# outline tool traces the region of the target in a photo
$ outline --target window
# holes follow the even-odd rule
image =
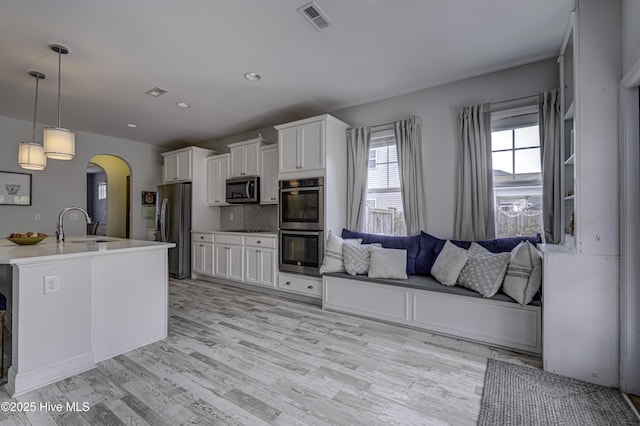
[[[99,182],[98,185],[98,200],[105,200],[107,197],[107,186],[106,182]]]
[[[539,133],[537,107],[531,106],[492,114],[492,131],[491,135],[493,178],[495,205],[496,237],[535,235],[539,233],[543,234],[542,211],[542,182]]]
[[[366,232],[390,235],[406,235],[406,226],[403,209],[395,135],[392,128],[372,132],[369,159],[367,194],[366,222],[365,226]]]
[[[368,168],[370,169],[375,168],[377,164],[376,159],[377,161],[377,151],[375,150],[370,150],[369,153],[369,159]]]

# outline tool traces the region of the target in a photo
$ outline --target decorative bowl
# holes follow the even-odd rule
[[[48,237],[45,235],[43,236],[21,237],[7,237],[8,240],[16,244],[21,245],[31,245],[36,244]]]

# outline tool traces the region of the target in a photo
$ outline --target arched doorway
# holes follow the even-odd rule
[[[129,165],[121,158],[111,155],[96,155],[90,159],[87,168],[87,210],[94,221],[100,221],[95,234],[122,238],[130,238],[131,233],[130,218],[130,179],[131,171]]]

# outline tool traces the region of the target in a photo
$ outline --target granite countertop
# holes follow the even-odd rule
[[[0,264],[11,264],[34,263],[41,261],[49,261],[67,257],[95,256],[118,252],[137,251],[175,247],[175,243],[169,243],[108,237],[90,235],[88,236],[81,236],[67,237],[64,242],[58,243],[54,237],[50,237],[34,245],[18,245],[5,239],[0,240]]]

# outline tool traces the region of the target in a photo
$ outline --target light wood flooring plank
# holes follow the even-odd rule
[[[415,425],[473,425],[477,419],[487,359],[494,358],[540,368],[539,358],[409,328],[323,310],[319,306],[222,284],[189,279],[172,281],[169,288],[170,302],[169,335],[167,339],[100,363],[97,368],[12,399],[4,391],[0,392],[0,401],[67,403],[90,403],[88,412],[0,412],[0,424],[31,425],[55,424],[74,425],[174,425],[178,424],[219,425]]]

